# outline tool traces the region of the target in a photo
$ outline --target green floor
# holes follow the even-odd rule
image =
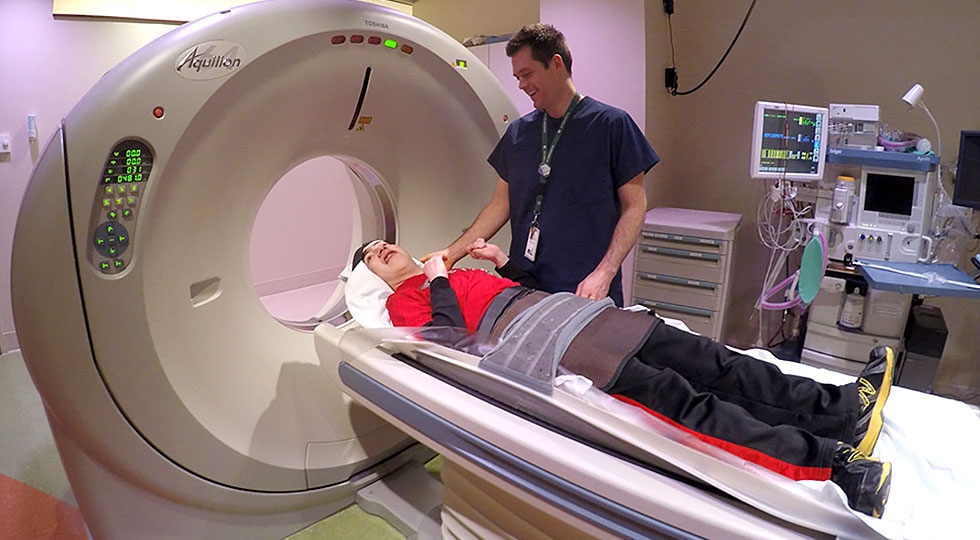
[[[336,514],[286,538],[286,540],[315,540],[326,539],[335,540],[360,539],[371,540],[402,540],[407,538],[391,525],[379,517],[369,514],[355,504]],[[441,471],[442,463],[441,455],[426,463],[425,469],[438,479]]]
[[[402,540],[406,538],[392,526],[379,517],[367,513],[354,505],[334,515],[288,537],[287,540],[311,540],[330,539],[345,540],[349,539],[392,540]]]

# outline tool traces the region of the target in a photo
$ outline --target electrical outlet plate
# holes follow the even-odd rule
[[[12,143],[11,138],[9,133],[0,133],[0,155],[5,154],[11,153],[12,149]]]

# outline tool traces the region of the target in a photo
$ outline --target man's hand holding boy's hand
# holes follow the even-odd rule
[[[478,238],[467,247],[467,251],[473,259],[491,261],[498,268],[502,267],[508,262],[509,258],[498,245],[488,243],[482,238]]]

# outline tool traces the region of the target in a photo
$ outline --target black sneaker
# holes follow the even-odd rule
[[[890,391],[894,370],[894,354],[891,348],[880,346],[871,350],[869,362],[862,371],[858,379],[858,392],[862,408],[857,422],[853,446],[864,455],[871,455],[875,446],[883,424],[882,411]]]
[[[841,487],[847,497],[848,505],[855,510],[879,519],[883,513],[890,489],[891,473],[891,463],[868,457],[856,449],[844,443],[839,443],[834,454],[830,480]]]

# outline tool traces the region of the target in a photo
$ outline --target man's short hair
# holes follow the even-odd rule
[[[525,26],[509,39],[505,50],[508,57],[512,57],[521,49],[526,46],[530,46],[532,58],[547,67],[556,53],[560,56],[569,75],[572,71],[572,57],[563,34],[552,25],[541,23],[536,23]]]

